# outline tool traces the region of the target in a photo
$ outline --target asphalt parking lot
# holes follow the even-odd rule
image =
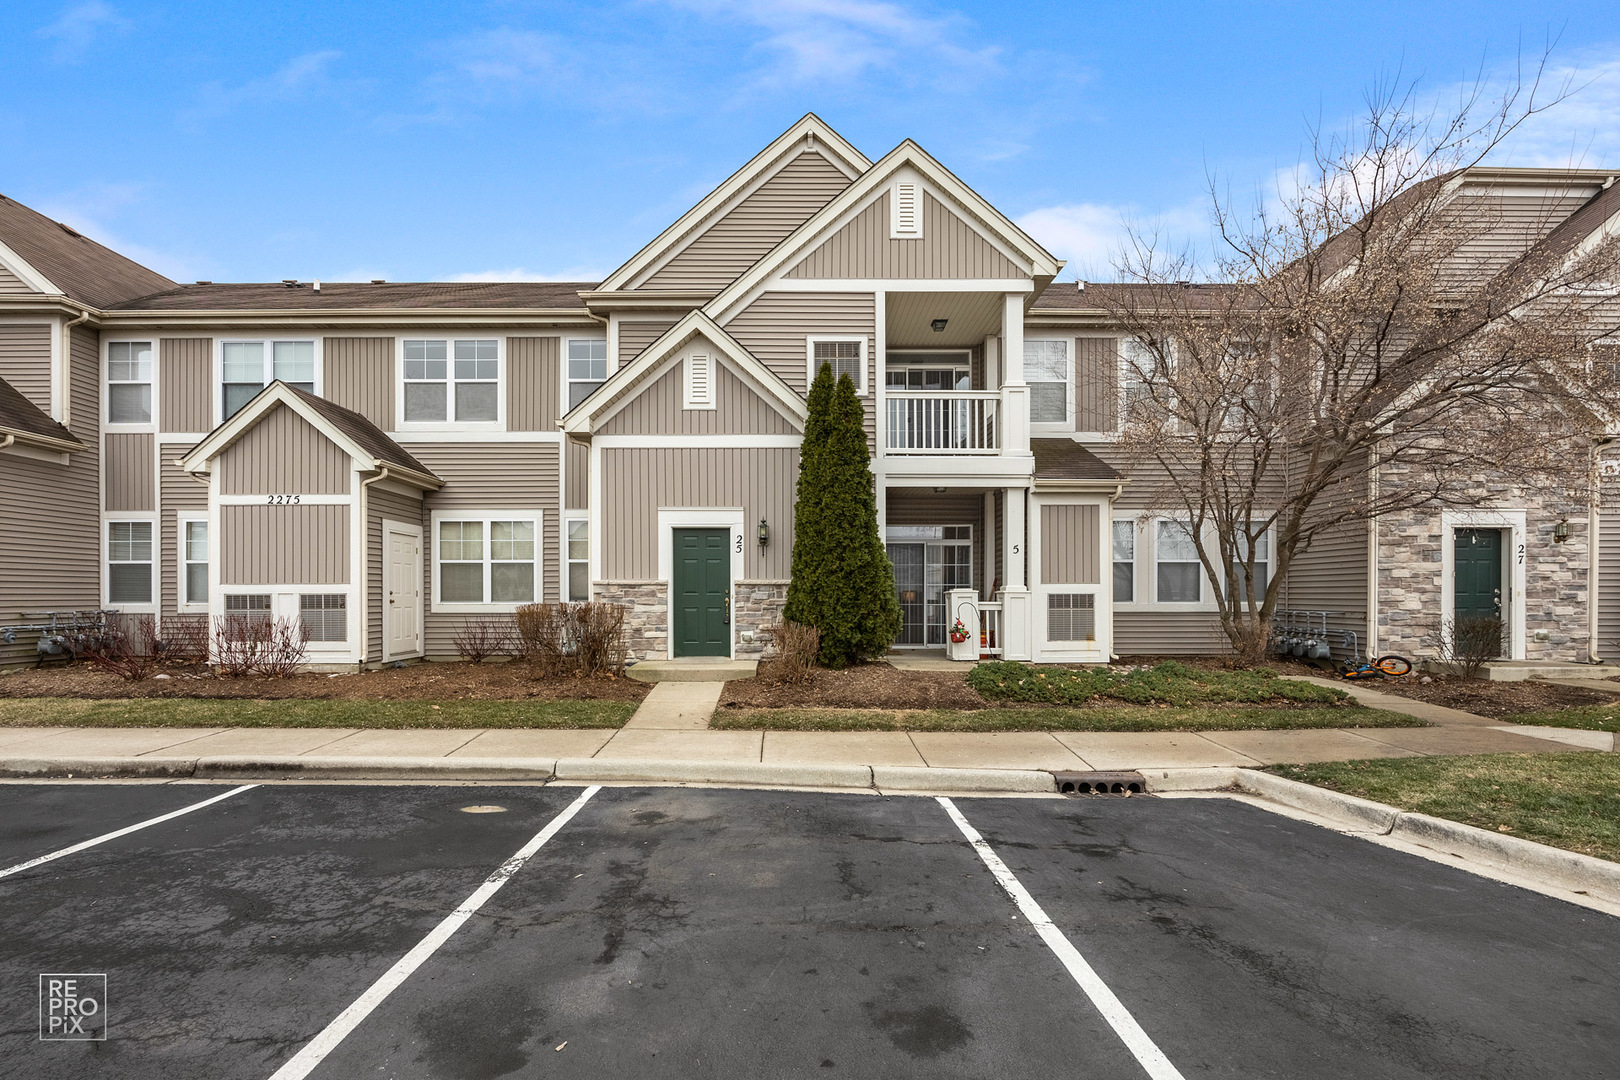
[[[252,787],[67,783],[0,785],[0,1077],[73,1078],[635,1077],[1610,1077],[1620,1045],[1620,920],[1225,799],[961,799],[656,787],[280,785]],[[38,976],[63,972],[108,974],[106,1041],[40,1041]],[[11,874],[7,868],[234,790],[207,806]],[[993,871],[996,859],[1054,925],[1044,938]],[[988,857],[972,845],[951,809],[988,844]]]

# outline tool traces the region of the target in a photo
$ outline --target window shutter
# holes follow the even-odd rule
[[[712,409],[714,405],[714,365],[713,358],[705,354],[695,354],[688,357],[686,363],[687,378],[685,408],[690,409]]]
[[[892,200],[891,235],[898,238],[918,238],[922,237],[921,210],[921,194],[918,183],[910,182],[900,182],[895,185]]]

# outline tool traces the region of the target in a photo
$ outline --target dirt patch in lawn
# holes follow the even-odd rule
[[[990,703],[965,684],[966,670],[961,673],[942,671],[901,671],[881,662],[848,667],[840,670],[817,669],[807,682],[793,684],[777,683],[758,678],[728,682],[720,700],[720,709],[747,709],[797,707],[876,709],[985,709]]]
[[[650,685],[623,677],[537,679],[527,663],[516,661],[500,663],[422,663],[354,674],[302,674],[287,678],[218,678],[199,668],[175,666],[163,670],[171,678],[128,681],[82,664],[47,667],[0,677],[0,698],[38,698],[121,699],[142,698],[213,699],[425,701],[490,700],[512,701],[585,700],[640,702],[651,689]]]
[[[1371,689],[1385,691],[1417,700],[1495,718],[1526,712],[1607,704],[1617,701],[1617,695],[1537,680],[1514,681],[1510,682],[1437,677],[1426,685],[1415,674],[1395,679],[1373,680],[1369,685]]]

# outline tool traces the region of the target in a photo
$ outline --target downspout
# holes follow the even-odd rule
[[[9,434],[0,439],[0,450],[5,450],[15,443],[16,437],[14,434]]]
[[[1112,506],[1122,495],[1124,486],[1122,482],[1117,484],[1109,502],[1110,510],[1110,543],[1112,532]],[[1110,610],[1110,647],[1109,658],[1110,662],[1117,662],[1122,658],[1112,648],[1113,639],[1112,626],[1112,614]],[[1080,286],[1083,291],[1084,284]],[[1133,562],[1133,569],[1136,564]]]
[[[361,587],[360,622],[360,643],[361,659],[356,669],[363,672],[366,668],[369,645],[369,566],[367,570],[364,576],[367,580]],[[390,473],[388,467],[375,459],[373,463],[381,467],[378,475],[362,480],[360,486],[360,518],[364,529],[369,533],[369,506],[368,489],[371,485],[390,478]],[[362,536],[358,541],[363,545],[369,546],[367,536]],[[379,653],[379,664],[382,656],[386,653]]]
[[[81,315],[64,323],[62,328],[63,370],[62,415],[59,422],[66,428],[70,425],[72,417],[72,374],[71,329],[87,322],[91,315],[90,309],[86,307],[81,309]]]
[[[1599,556],[1601,496],[1600,455],[1614,443],[1614,437],[1608,436],[1595,442],[1590,454],[1589,467],[1589,479],[1590,487],[1588,533],[1588,662],[1595,664],[1602,663],[1599,639],[1599,600],[1601,581],[1599,569]]]

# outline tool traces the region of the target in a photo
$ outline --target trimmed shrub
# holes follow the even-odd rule
[[[1109,699],[1126,703],[1177,705],[1289,701],[1331,705],[1349,700],[1347,692],[1296,680],[1280,679],[1270,670],[1204,671],[1170,660],[1151,667],[1120,670],[1102,667],[1074,669],[1028,665],[1014,662],[991,661],[978,663],[968,676],[968,685],[988,700],[1080,705]]]

